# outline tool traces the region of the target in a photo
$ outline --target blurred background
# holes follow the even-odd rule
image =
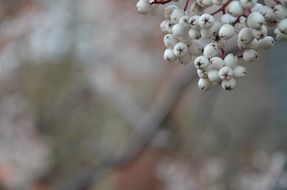
[[[223,91],[220,87],[203,92],[198,89],[196,75],[191,64],[186,66],[162,61],[163,48],[162,34],[159,28],[160,16],[142,16],[135,12],[135,0],[84,0],[0,0],[0,190],[178,190],[287,190],[286,152],[287,148],[287,69],[286,42],[278,42],[272,50],[260,52],[260,60],[247,66],[249,73],[248,78],[239,81],[237,88],[231,92]]]

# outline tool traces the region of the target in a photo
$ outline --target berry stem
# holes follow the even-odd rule
[[[152,4],[150,5],[155,4],[162,4],[163,5],[168,3],[172,1],[173,0],[155,0],[149,4]]]
[[[215,15],[220,12],[222,12],[224,14],[225,13],[225,9],[229,4],[232,0],[229,0],[225,3],[218,9],[212,13],[211,14],[211,15]]]
[[[240,21],[241,16],[236,17],[238,18],[231,24],[234,26]]]
[[[190,0],[186,0],[185,6],[184,7],[184,11],[186,11],[188,7],[189,3]]]
[[[222,47],[220,50],[221,50],[221,58],[224,59],[225,55],[225,51]]]

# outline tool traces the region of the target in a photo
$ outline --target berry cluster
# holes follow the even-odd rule
[[[287,0],[264,0],[265,4],[258,3],[257,0],[195,0],[191,4],[189,0],[185,0],[184,8],[180,8],[175,4],[168,4],[179,0],[139,0],[136,6],[138,11],[143,14],[148,14],[155,5],[165,5],[164,12],[164,19],[160,25],[161,30],[165,33],[163,41],[166,47],[163,56],[166,61],[177,61],[182,64],[186,64],[194,60],[194,64],[197,69],[197,73],[199,77],[198,85],[200,89],[207,90],[211,85],[220,84],[226,90],[232,90],[236,84],[236,79],[247,76],[247,71],[243,66],[239,65],[239,60],[241,59],[247,62],[254,62],[258,57],[258,49],[269,49],[274,45],[274,41],[273,37],[268,35],[268,30],[273,30],[277,40],[287,39]],[[228,41],[232,44],[237,44],[237,48],[236,52],[241,52],[237,55],[233,52],[226,53],[225,48]]]

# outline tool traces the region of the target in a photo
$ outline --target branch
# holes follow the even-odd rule
[[[115,155],[96,166],[92,168],[88,168],[84,170],[81,174],[77,176],[68,183],[56,189],[59,190],[84,190],[91,186],[94,183],[101,179],[107,172],[111,170],[115,167],[123,166],[127,164],[132,160],[138,156],[148,143],[160,126],[162,122],[167,116],[170,111],[184,90],[188,85],[195,77],[193,64],[189,64],[182,67],[177,70],[175,70],[170,79],[162,89],[151,106],[148,112],[145,114],[143,116],[136,125],[134,131],[132,135],[125,151]]]

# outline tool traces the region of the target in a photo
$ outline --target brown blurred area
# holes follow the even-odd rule
[[[0,5],[0,190],[173,190],[287,190],[286,145],[283,121],[275,117],[281,111],[282,99],[278,98],[280,88],[269,68],[276,62],[286,62],[286,56],[277,52],[286,50],[286,45],[280,45],[272,51],[261,53],[260,61],[246,66],[250,76],[239,82],[238,86],[233,92],[226,92],[218,88],[203,92],[198,89],[196,74],[191,64],[187,66],[164,62],[162,58],[163,47],[162,42],[163,35],[158,27],[163,17],[153,15],[143,16],[136,13],[135,6],[136,1],[125,0],[121,1],[109,0],[104,1],[92,0],[81,1],[59,0],[1,0]]]

